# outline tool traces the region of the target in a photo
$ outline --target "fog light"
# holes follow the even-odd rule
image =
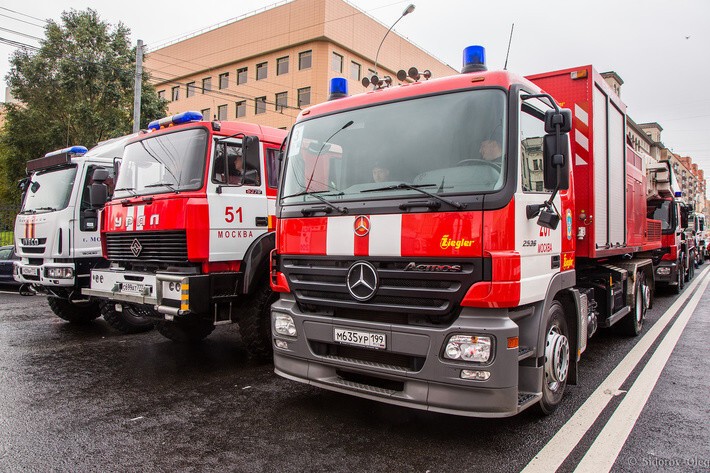
[[[277,348],[284,349],[288,349],[288,344],[286,341],[282,340],[275,340],[275,344]]]
[[[274,329],[276,333],[293,337],[297,336],[297,331],[294,323],[292,317],[284,314],[276,314],[274,320]]]
[[[671,272],[671,268],[669,267],[660,267],[655,271],[660,275],[669,275]]]
[[[462,335],[454,335],[449,338],[444,353],[444,357],[450,359],[460,359],[464,361],[483,363],[490,359],[491,351],[491,338],[489,337]]]
[[[483,381],[488,380],[490,376],[490,372],[486,371],[474,370],[462,370],[460,376],[462,379]]]

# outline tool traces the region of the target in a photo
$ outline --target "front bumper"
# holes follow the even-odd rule
[[[21,261],[16,261],[14,264],[13,278],[19,283],[26,284],[35,284],[43,286],[62,288],[72,288],[76,286],[77,282],[76,266],[72,263],[58,263],[44,262],[39,265],[34,265]],[[63,278],[51,277],[47,274],[49,269],[59,269],[57,268],[65,269],[63,268],[71,269],[73,276],[69,278]]]
[[[475,417],[502,417],[514,415],[540,398],[540,389],[530,393],[520,393],[518,384],[521,376],[531,380],[541,380],[541,368],[533,366],[519,366],[519,348],[507,349],[507,338],[518,336],[519,328],[507,315],[507,310],[465,308],[454,324],[445,328],[376,323],[305,314],[301,312],[291,295],[283,295],[272,307],[272,332],[274,336],[274,362],[276,374],[292,380],[314,385],[330,390],[397,405],[438,412]],[[471,363],[444,359],[441,353],[449,335],[464,334],[491,336],[495,339],[491,359],[485,364]],[[335,327],[364,331],[385,333],[388,348],[376,352],[365,348],[353,350],[350,346],[334,355],[323,353],[323,346],[343,347],[333,341]],[[273,329],[274,317],[277,313],[291,315],[296,326],[297,337],[278,335]],[[488,371],[491,376],[485,381],[465,380],[460,377],[463,369]],[[391,364],[387,358],[401,361],[411,359],[420,361],[409,366]]]
[[[666,261],[662,261],[654,268],[654,277],[656,283],[661,283],[671,285],[678,285],[678,264],[675,262]]]

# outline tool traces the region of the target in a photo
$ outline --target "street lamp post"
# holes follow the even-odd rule
[[[380,44],[376,53],[375,63],[374,65],[375,75],[377,75],[377,70],[378,58],[380,50],[383,44],[385,39],[397,23],[405,16],[413,12],[415,8],[415,4],[409,4],[405,9],[401,15],[392,25],[388,30],[382,39]]]

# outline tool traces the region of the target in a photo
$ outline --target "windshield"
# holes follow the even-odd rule
[[[69,202],[77,171],[77,167],[73,165],[66,167],[45,171],[41,171],[32,175],[31,180],[27,188],[26,195],[22,209],[22,213],[47,212],[59,210],[66,208]]]
[[[113,198],[121,198],[130,196],[201,189],[202,185],[208,136],[208,132],[201,128],[181,131],[154,136],[128,145],[125,149]]]
[[[651,219],[660,220],[662,225],[662,233],[674,232],[675,223],[671,211],[672,202],[667,200],[655,200],[653,201],[649,201],[647,208],[647,218]]]
[[[489,89],[445,94],[386,104],[320,117],[297,124],[293,130],[290,141],[282,195],[282,203],[316,202],[313,192],[326,199],[357,200],[389,198],[394,196],[421,197],[416,187],[438,195],[488,192],[500,189],[504,184],[501,170],[505,164],[505,93],[501,90]]]

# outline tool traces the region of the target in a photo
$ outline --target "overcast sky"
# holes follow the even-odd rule
[[[549,2],[540,0],[481,1],[477,0],[411,0],[417,9],[397,24],[395,31],[456,69],[460,70],[462,50],[468,45],[479,44],[486,46],[490,70],[503,68],[511,24],[516,23],[508,69],[524,75],[592,63],[599,72],[615,70],[625,82],[621,92],[630,116],[638,123],[656,121],[663,127],[662,142],[678,154],[691,156],[710,174],[710,97],[706,93],[704,82],[710,75],[710,0],[610,0]],[[133,40],[142,39],[148,47],[275,4],[274,0],[241,0],[220,2],[105,0],[83,1],[35,0],[28,2],[2,0],[0,4],[0,38],[37,45],[36,40],[7,31],[11,30],[32,36],[43,37],[42,22],[30,17],[58,19],[62,10],[95,8],[105,22],[116,23],[121,21],[131,29]],[[388,26],[397,19],[410,0],[349,0],[356,6]],[[8,59],[14,48],[0,43],[0,70],[3,80],[9,69]],[[4,99],[4,79],[0,96]],[[420,70],[427,66],[416,64]]]

